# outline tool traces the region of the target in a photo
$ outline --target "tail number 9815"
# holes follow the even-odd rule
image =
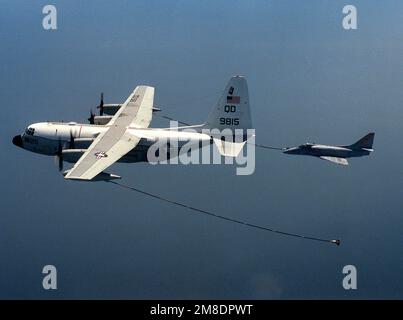
[[[239,125],[239,118],[225,118],[223,117],[219,119],[221,125],[232,125],[236,126]]]

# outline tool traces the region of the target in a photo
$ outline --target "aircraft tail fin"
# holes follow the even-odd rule
[[[217,104],[211,110],[206,122],[204,123],[203,128],[212,129],[217,129],[221,131],[225,129],[229,129],[233,130],[238,129],[252,129],[252,125],[249,101],[249,98],[247,82],[245,78],[241,76],[234,76],[229,81]]]
[[[229,81],[216,105],[212,108],[206,121],[201,127],[201,129],[208,129],[215,144],[221,155],[229,157],[237,157],[240,153],[251,135],[247,130],[252,128],[252,124],[249,100],[248,88],[246,79],[242,76],[234,76]]]
[[[355,143],[349,146],[350,147],[353,149],[372,149],[374,140],[375,133],[370,133],[368,134],[359,140]]]

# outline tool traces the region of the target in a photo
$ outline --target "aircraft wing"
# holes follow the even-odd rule
[[[94,141],[69,172],[65,176],[66,179],[84,180],[91,180],[108,167],[117,161],[135,147],[141,139],[130,134],[128,130],[129,126],[141,128],[145,128],[149,126],[152,118],[152,111],[154,95],[154,88],[146,86],[138,86],[132,93],[107,125],[109,129],[99,134]]]
[[[348,160],[345,158],[336,157],[326,156],[321,156],[320,158],[324,160],[325,160],[341,165],[345,165],[345,166],[349,165]]]

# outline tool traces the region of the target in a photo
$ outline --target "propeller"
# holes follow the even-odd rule
[[[58,143],[58,147],[57,151],[55,155],[55,163],[57,163],[59,171],[61,172],[63,169],[63,152],[62,154],[63,148],[62,143],[60,138],[59,137]]]
[[[90,124],[94,124],[95,122],[94,123],[95,115],[92,110],[91,108],[90,113],[90,118],[89,116],[88,120]]]
[[[58,145],[57,150],[55,156],[55,163],[58,167],[58,169],[61,173],[63,170],[63,150],[65,149],[64,147],[66,147],[66,142],[63,147],[63,145],[61,138],[59,137],[58,141]],[[73,134],[72,130],[70,130],[70,139],[67,143],[68,149],[75,149],[74,135]]]
[[[96,107],[101,110],[99,112],[100,116],[103,116],[104,110],[104,98],[103,93],[102,91],[101,96],[100,102],[99,106]]]
[[[75,149],[75,146],[74,137],[71,129],[70,131],[70,138],[68,146],[69,146],[69,149]]]

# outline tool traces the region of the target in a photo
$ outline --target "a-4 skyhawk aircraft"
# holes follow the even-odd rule
[[[358,157],[369,155],[374,150],[372,149],[375,133],[369,133],[354,144],[345,146],[339,146],[323,145],[311,143],[307,143],[297,147],[287,148],[283,149],[283,153],[287,154],[296,155],[303,155],[314,156],[324,160],[330,161],[330,162],[342,165],[348,165],[348,161],[347,158]]]
[[[215,143],[220,153],[225,156],[237,157],[249,137],[243,134],[241,141],[234,139],[232,143],[220,136],[203,133],[204,129],[232,130],[239,129],[247,130],[252,128],[247,82],[243,76],[236,76],[231,78],[217,104],[211,111],[206,122],[200,125],[186,126],[175,128],[148,128],[152,119],[153,110],[158,111],[154,106],[154,88],[149,86],[137,86],[122,105],[111,105],[107,117],[102,115],[96,119],[91,115],[89,124],[54,122],[45,122],[29,125],[23,133],[14,137],[12,141],[14,145],[33,152],[46,155],[57,156],[59,160],[59,169],[62,170],[63,161],[74,163],[74,167],[64,173],[66,179],[86,181],[106,181],[121,178],[103,171],[116,162],[135,162],[148,161],[147,152],[150,146],[160,139],[177,139],[179,143],[178,148],[191,141],[198,145],[203,141]],[[105,109],[109,107],[102,102],[101,106]],[[187,129],[193,129],[190,133]]]

